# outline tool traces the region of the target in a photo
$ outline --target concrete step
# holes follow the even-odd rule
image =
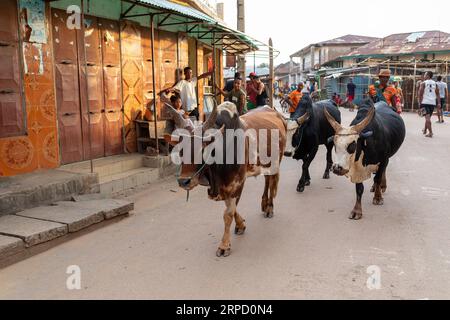
[[[125,155],[120,155],[102,158],[93,160],[93,169],[94,173],[97,173],[100,178],[102,177],[109,176],[125,172],[129,170],[137,169],[143,166],[143,160],[144,156],[140,154],[123,154]],[[91,173],[91,168],[90,161],[81,162],[62,166],[58,170],[81,173]]]
[[[108,199],[99,199],[97,200],[87,200],[75,202],[69,201],[58,202],[51,206],[38,207],[22,211],[12,215],[0,217],[0,265],[2,264],[2,260],[20,253],[28,248],[36,246],[65,236],[71,234],[76,233],[93,225],[125,215],[134,210],[134,204],[126,200]]]
[[[114,196],[131,190],[139,188],[158,181],[160,177],[160,172],[158,169],[141,167],[141,168],[129,170],[125,172],[108,176],[100,177],[100,190],[101,194]]]
[[[143,159],[143,165],[146,167],[159,169],[160,173],[159,177],[160,179],[168,177],[175,174],[177,170],[177,166],[176,165],[172,163],[170,156],[159,156],[155,157],[145,156]]]
[[[31,208],[44,205],[48,205],[54,202],[70,200],[72,196],[99,192],[98,177],[96,174],[67,172],[59,170],[38,171],[38,172],[10,177],[0,177],[0,216],[14,213]]]

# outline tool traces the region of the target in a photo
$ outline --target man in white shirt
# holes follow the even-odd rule
[[[179,94],[182,100],[183,108],[189,116],[194,116],[199,119],[198,105],[196,91],[198,80],[206,78],[211,76],[214,72],[208,72],[203,74],[198,77],[193,77],[193,72],[190,67],[186,67],[184,70],[185,79],[180,81],[172,88],[167,91],[174,92]]]
[[[428,138],[432,138],[433,134],[431,120],[435,107],[440,108],[440,96],[439,89],[434,80],[432,80],[434,74],[430,71],[425,72],[425,81],[421,83],[419,94],[419,101],[421,101],[421,106],[425,111],[425,119],[426,117],[425,126],[423,132]]]
[[[448,88],[447,83],[443,82],[442,80],[442,76],[438,76],[437,78],[437,82],[436,83],[438,87],[440,95],[440,100],[441,106],[438,110],[438,122],[440,123],[444,123],[443,110],[446,105],[447,107],[448,99]]]

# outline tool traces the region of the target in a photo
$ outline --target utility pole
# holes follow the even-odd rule
[[[269,48],[270,46],[269,53],[269,88],[270,96],[269,98],[271,107],[274,108],[274,63],[273,46],[273,42],[271,37],[269,40]]]
[[[245,0],[237,0],[237,27],[238,31],[245,32]],[[245,55],[238,55],[237,58],[237,71],[241,73],[245,80],[246,74],[246,66]]]

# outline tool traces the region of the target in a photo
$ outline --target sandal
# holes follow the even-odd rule
[[[431,132],[429,135],[428,133],[425,137],[429,138],[433,138],[433,134]]]

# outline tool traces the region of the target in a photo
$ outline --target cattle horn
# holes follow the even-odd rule
[[[309,121],[309,113],[305,113],[304,115],[300,117],[296,120],[299,126],[302,126],[308,119]]]
[[[342,127],[329,113],[326,108],[324,108],[324,112],[325,116],[327,119],[329,123],[335,131],[336,133],[340,131],[342,128]]]
[[[212,111],[210,115],[206,121],[203,125],[203,131],[206,131],[214,127],[217,119],[218,113],[218,106],[216,101],[214,99],[214,106]]]
[[[369,110],[367,116],[359,123],[353,126],[352,129],[358,133],[358,134],[360,133],[369,125],[373,118],[375,114],[375,108],[373,105]]]

